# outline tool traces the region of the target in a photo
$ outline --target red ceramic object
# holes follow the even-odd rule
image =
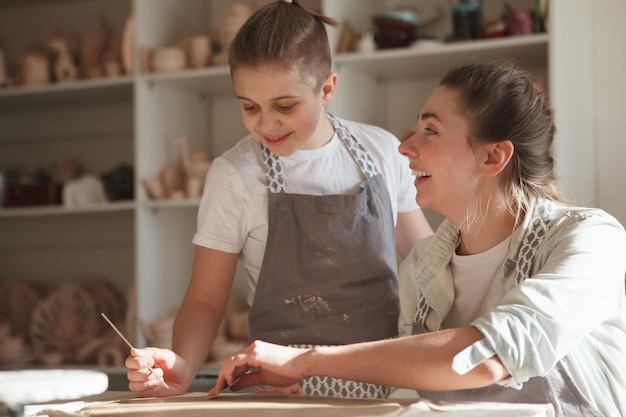
[[[404,20],[386,16],[376,16],[372,18],[376,29],[375,34],[377,44],[379,48],[384,48],[405,47],[411,44],[417,37],[417,26]]]

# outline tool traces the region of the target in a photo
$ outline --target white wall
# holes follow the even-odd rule
[[[550,5],[550,24],[551,38],[549,58],[550,72],[550,95],[554,106],[558,132],[557,143],[557,170],[563,195],[578,204],[603,208],[626,225],[626,130],[623,125],[626,120],[626,58],[623,53],[626,36],[626,3],[622,0],[578,0],[574,2],[563,0],[551,0]]]
[[[594,38],[595,53],[592,61],[596,63],[595,72],[594,96],[595,108],[594,114],[596,122],[595,127],[597,150],[598,205],[617,217],[626,226],[626,53],[624,55],[626,38],[626,2],[622,0],[594,1],[594,21],[595,25]]]

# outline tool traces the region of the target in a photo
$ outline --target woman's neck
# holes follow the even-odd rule
[[[514,216],[501,204],[493,205],[492,203],[480,218],[468,219],[460,224],[461,240],[457,249],[457,254],[462,255],[471,255],[481,253],[495,246],[512,234],[516,227],[516,221]]]

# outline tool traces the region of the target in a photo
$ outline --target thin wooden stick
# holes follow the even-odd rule
[[[101,313],[102,316],[113,329],[122,339],[128,346],[130,349],[134,349],[134,347],[128,340],[118,329],[107,316],[103,313]],[[149,367],[151,374],[155,376],[165,388],[169,389],[169,387],[166,383],[162,377],[157,374],[156,373],[152,367]]]

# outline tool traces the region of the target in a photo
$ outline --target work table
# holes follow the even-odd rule
[[[140,399],[133,393],[108,391],[102,394],[74,401],[27,405],[24,410],[24,416],[77,417],[87,416],[112,417],[205,417],[216,416],[223,417],[234,416],[259,417],[263,416],[282,417],[367,417],[371,416],[392,417],[446,417],[451,416],[474,417],[554,417],[554,410],[550,404],[515,404],[472,402],[457,402],[453,403],[415,399],[398,399],[374,400],[334,398],[297,395],[239,393],[224,393],[215,398],[208,398],[205,392],[194,392],[172,397]]]

